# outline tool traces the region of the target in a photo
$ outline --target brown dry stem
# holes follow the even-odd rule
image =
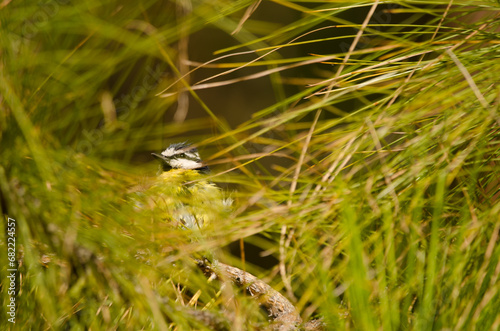
[[[239,288],[245,289],[251,296],[255,298],[262,307],[266,310],[271,321],[273,329],[278,330],[296,330],[302,325],[302,320],[297,310],[293,304],[281,294],[266,283],[259,279],[253,275],[238,268],[234,267],[218,262],[213,264],[207,259],[195,259],[198,266],[208,278],[213,278],[214,276],[218,279],[225,282],[229,282]],[[305,328],[308,329],[308,323],[306,323]],[[321,328],[314,328],[318,330]]]

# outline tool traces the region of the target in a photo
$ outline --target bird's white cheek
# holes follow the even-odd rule
[[[198,162],[190,160],[183,159],[175,160],[176,159],[170,161],[170,163],[173,168],[184,169],[194,169],[202,167],[202,164]]]

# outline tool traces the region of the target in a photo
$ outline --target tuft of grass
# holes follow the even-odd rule
[[[193,256],[210,250],[222,261],[252,273],[289,298],[305,321],[322,317],[327,329],[364,330],[499,329],[499,305],[500,159],[499,12],[495,1],[468,1],[318,2],[160,2],[152,0],[134,3],[85,1],[77,4],[54,0],[45,3],[4,1],[0,6],[0,200],[4,226],[0,234],[0,301],[5,308],[9,302],[8,239],[16,238],[16,324],[1,317],[2,328],[14,330],[36,327],[46,329],[212,329],[194,312],[203,311],[218,317],[221,328],[259,330],[269,325],[254,299],[236,289],[207,279],[193,261]],[[209,177],[236,200],[231,216],[206,230],[204,240],[193,240],[189,233],[136,208],[133,195],[144,191],[155,177],[156,166],[148,153],[160,151],[167,143],[187,140],[195,144],[213,170]],[[15,231],[7,229],[8,216],[16,221]]]

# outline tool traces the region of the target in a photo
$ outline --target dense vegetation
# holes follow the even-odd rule
[[[264,329],[268,322],[255,300],[240,290],[205,277],[192,258],[209,251],[223,263],[248,271],[287,297],[305,321],[320,318],[331,330],[487,330],[500,328],[500,249],[499,243],[500,221],[500,84],[500,10],[496,1],[406,1],[378,2],[284,1],[266,2],[238,1],[51,1],[3,1],[0,5],[0,199],[4,222],[0,237],[0,322],[3,329],[211,329],[195,312],[205,310],[230,329]],[[190,233],[136,207],[133,196],[144,191],[155,177],[157,165],[150,155],[179,140],[194,142],[213,171],[210,178],[235,200],[232,215],[207,228],[203,239],[194,240]],[[9,284],[7,238],[16,237],[16,324],[8,322]],[[7,226],[8,217],[16,220],[15,231]]]

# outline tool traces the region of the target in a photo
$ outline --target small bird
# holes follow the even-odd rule
[[[153,152],[152,155],[160,161],[160,169],[157,179],[147,192],[148,199],[154,203],[153,209],[164,219],[170,220],[183,227],[194,230],[200,229],[216,222],[221,222],[229,210],[232,200],[224,198],[220,188],[206,179],[209,169],[201,159],[197,149],[186,143],[176,143],[171,145],[159,154]]]

